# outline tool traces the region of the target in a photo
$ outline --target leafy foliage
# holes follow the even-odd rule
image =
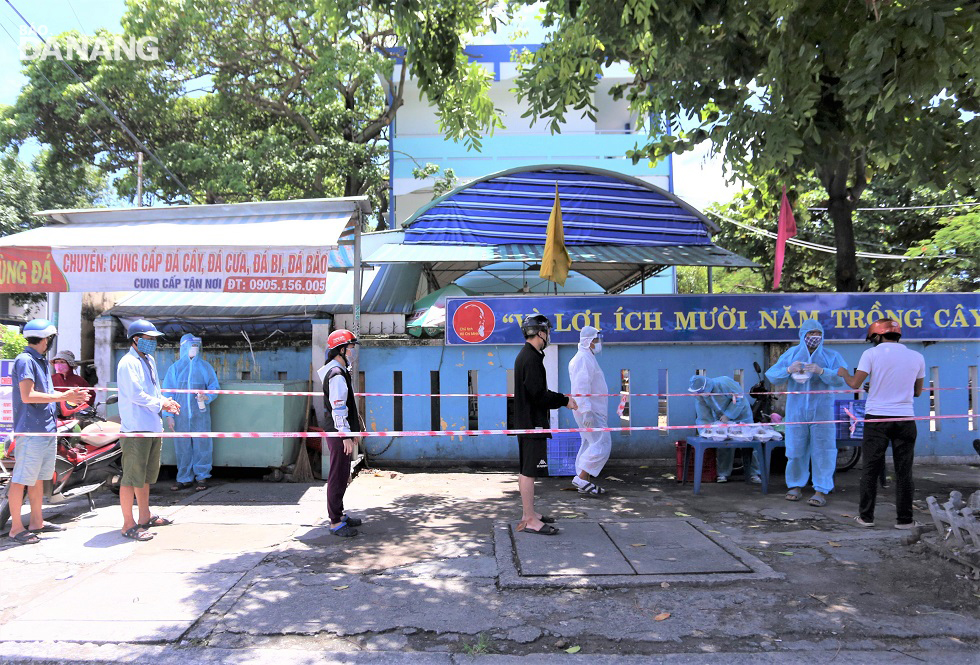
[[[5,359],[13,359],[25,349],[27,345],[27,340],[17,331],[11,327],[0,325],[0,358]]]
[[[107,201],[108,193],[105,177],[92,166],[71,167],[54,161],[49,152],[41,152],[29,166],[21,161],[13,151],[0,152],[0,236],[6,236],[40,226],[41,222],[33,213],[43,210],[58,208],[85,208],[97,206]],[[29,294],[11,294],[12,302],[23,305],[40,302],[45,294]]]
[[[977,51],[980,4],[930,0],[861,3],[844,0],[747,0],[738,4],[721,0],[548,0],[544,20],[553,30],[543,48],[526,57],[517,87],[531,117],[561,122],[570,108],[595,113],[596,66],[626,61],[633,68],[635,79],[613,92],[627,97],[638,118],[669,118],[669,134],[652,125],[650,141],[631,153],[634,160],[664,158],[708,141],[723,156],[729,173],[753,183],[752,174],[768,174],[787,185],[816,178],[822,188],[836,246],[835,283],[838,290],[870,289],[877,278],[858,271],[852,216],[873,176],[888,175],[897,187],[923,187],[969,194],[980,130],[972,115],[980,110]]]
[[[157,38],[159,61],[106,60],[71,63],[85,81],[158,156],[191,191],[196,201],[209,203],[292,198],[368,195],[379,213],[388,209],[388,128],[409,91],[419,91],[436,105],[441,128],[449,136],[478,148],[480,136],[501,125],[489,96],[490,75],[463,54],[463,36],[480,34],[497,26],[490,2],[466,0],[302,0],[131,0],[123,25],[126,36]],[[59,162],[97,163],[105,173],[127,172],[116,184],[121,195],[133,196],[136,146],[55,59],[31,61],[25,69],[29,80],[15,106],[0,113],[0,142],[10,145],[32,137],[51,146]],[[165,201],[189,202],[186,191],[148,160],[144,171],[149,190]],[[405,62],[416,80],[408,82]],[[57,38],[64,48],[68,33]]]
[[[945,274],[941,276],[937,275],[936,286],[937,290],[951,290],[974,291],[980,289],[980,213],[972,212],[942,219],[936,232],[922,244],[909,248],[906,254],[911,257],[934,257],[944,259]]]
[[[924,243],[942,227],[942,216],[950,210],[931,207],[952,204],[957,198],[950,189],[937,193],[926,187],[910,188],[897,186],[893,180],[880,176],[868,187],[867,198],[874,201],[881,211],[862,210],[855,213],[859,221],[855,226],[857,249],[862,252],[895,256],[914,256],[906,252],[907,247]],[[863,288],[870,291],[919,290],[951,273],[949,261],[937,254],[921,254],[909,260],[857,257],[865,278]],[[833,272],[835,255],[787,243],[781,291],[832,291],[834,287]],[[741,284],[761,290],[771,290],[774,264],[773,239],[739,227],[727,221],[718,221],[723,230],[714,239],[727,248],[760,264],[755,279],[748,278],[742,270],[729,273],[742,275]],[[824,202],[824,193],[816,180],[800,183],[806,187],[798,196],[793,190],[789,192],[798,228],[796,239],[833,247],[833,224],[826,211],[819,209]],[[712,208],[721,215],[773,233],[777,230],[778,208],[781,191],[763,186],[742,190],[731,203]],[[941,279],[950,290],[964,290],[969,282],[957,283],[959,279]],[[715,291],[723,291],[718,278],[720,271],[715,270]],[[924,209],[888,210],[917,207],[928,207]]]

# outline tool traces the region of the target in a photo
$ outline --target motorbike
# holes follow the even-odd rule
[[[122,472],[121,467],[120,425],[106,420],[90,405],[67,405],[61,402],[57,422],[55,471],[51,479],[44,481],[44,494],[46,502],[57,504],[83,496],[88,500],[89,510],[94,510],[93,493],[105,486],[117,492]],[[0,479],[4,480],[0,490],[0,531],[4,528],[10,516],[8,496],[10,474],[7,469],[10,462],[16,463],[16,439],[7,444],[6,459],[0,459]]]

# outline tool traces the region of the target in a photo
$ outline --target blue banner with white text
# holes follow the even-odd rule
[[[678,342],[797,342],[799,326],[807,319],[816,319],[823,325],[826,340],[863,341],[868,325],[879,318],[891,318],[901,323],[904,341],[980,340],[980,293],[816,293],[812,294],[704,295],[481,296],[447,299],[446,344],[523,344],[520,325],[526,315],[543,314],[553,323],[552,343],[577,343],[580,329],[588,324],[601,330],[605,343]]]

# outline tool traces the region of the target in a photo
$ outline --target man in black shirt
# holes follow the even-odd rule
[[[542,315],[533,315],[525,318],[521,328],[525,338],[525,344],[515,360],[514,371],[515,392],[514,407],[514,423],[516,429],[550,429],[549,410],[565,406],[574,410],[578,406],[573,398],[548,390],[547,377],[543,361],[544,351],[550,340],[551,327],[548,318]],[[552,525],[554,518],[537,513],[534,509],[534,478],[547,471],[547,440],[552,435],[546,432],[539,435],[518,435],[520,455],[519,487],[522,501],[523,515],[517,530],[545,535],[555,535],[560,531]]]

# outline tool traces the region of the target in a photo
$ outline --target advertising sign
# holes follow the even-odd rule
[[[10,434],[13,430],[12,393],[12,381],[11,377],[13,369],[14,360],[10,359],[0,360],[0,455],[1,457],[9,438]]]
[[[717,295],[639,295],[455,297],[447,300],[447,344],[523,344],[520,326],[525,315],[544,314],[553,322],[553,343],[577,343],[580,329],[588,324],[600,329],[606,342],[797,342],[799,326],[809,318],[821,322],[828,340],[862,341],[868,325],[881,317],[893,318],[901,323],[904,340],[980,340],[980,293],[817,293],[813,294]]]
[[[244,249],[237,247],[212,247],[200,249],[162,247],[110,247],[85,250],[41,247],[37,248],[0,248],[0,293],[87,291],[174,291],[322,293],[326,290],[326,277],[334,251],[313,248]]]

